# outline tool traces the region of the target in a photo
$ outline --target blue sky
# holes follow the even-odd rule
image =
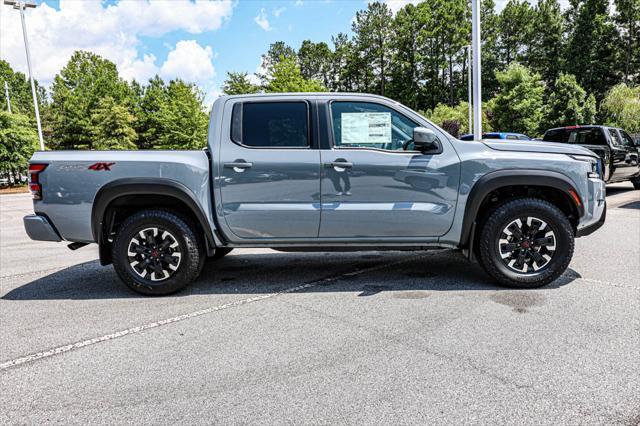
[[[194,0],[39,0],[37,9],[27,9],[27,27],[32,50],[34,73],[37,79],[48,86],[76,49],[91,50],[115,62],[124,79],[143,81],[158,73],[166,79],[178,77],[198,84],[206,93],[208,102],[216,97],[228,71],[242,71],[253,73],[259,67],[261,54],[265,53],[271,43],[280,40],[297,49],[305,39],[330,43],[332,35],[342,32],[351,33],[351,23],[357,11],[366,8],[368,0],[222,0],[218,1]],[[26,63],[18,12],[0,4],[0,58],[5,59],[17,70],[26,71]],[[385,0],[392,10],[397,10],[405,4],[416,0]],[[500,10],[507,0],[497,0],[497,6]]]

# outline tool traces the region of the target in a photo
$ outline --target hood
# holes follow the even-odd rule
[[[500,151],[532,152],[539,153],[586,155],[594,157],[598,157],[595,153],[584,147],[576,145],[538,141],[521,141],[499,140],[481,140],[485,145],[492,149]]]

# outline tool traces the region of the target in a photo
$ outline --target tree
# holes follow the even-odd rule
[[[34,107],[30,83],[26,76],[22,73],[14,71],[7,61],[0,60],[0,110],[4,111],[8,110],[4,87],[4,82],[7,82],[11,104],[12,112],[24,114],[33,117],[34,113]],[[42,104],[46,99],[46,94],[44,88],[39,85],[37,81],[35,81],[37,95],[39,102],[39,107],[42,108]]]
[[[54,147],[68,149],[93,147],[93,125],[91,117],[102,99],[109,96],[118,104],[130,101],[131,89],[119,76],[115,64],[91,52],[76,51],[67,64],[55,78],[52,86],[51,97],[52,95],[51,114]]]
[[[418,108],[419,98],[420,94],[418,65],[420,60],[419,56],[417,35],[420,27],[420,22],[417,16],[418,8],[412,4],[409,4],[398,11],[393,22],[393,31],[394,35],[391,42],[391,48],[393,53],[390,71],[391,78],[389,84],[389,95],[400,102],[413,108]]]
[[[156,148],[165,149],[200,149],[206,146],[207,135],[208,117],[203,108],[204,95],[195,85],[186,83],[179,79],[169,81],[166,91],[167,96],[158,113],[160,126]]]
[[[0,173],[6,176],[12,175],[14,178],[14,182],[19,180],[19,176],[26,172],[29,159],[37,148],[39,142],[37,132],[26,115],[16,113],[10,114],[4,111],[0,111]]]
[[[544,118],[544,129],[571,125],[588,124],[592,124],[594,120],[596,111],[596,103],[593,95],[587,95],[586,91],[578,84],[574,75],[561,73],[554,85],[554,89],[545,105]]]
[[[309,40],[304,40],[297,54],[301,73],[304,79],[313,79],[322,82],[325,87],[329,86],[331,79],[331,70],[332,52],[325,42],[314,43]]]
[[[322,84],[314,80],[308,80],[302,77],[300,70],[293,59],[284,57],[275,65],[272,78],[265,87],[266,92],[319,92],[326,91]]]
[[[615,21],[620,27],[622,31],[622,38],[624,42],[624,77],[627,82],[635,82],[640,84],[640,1],[636,0],[615,0],[616,12]]]
[[[456,123],[459,135],[452,135],[457,137],[463,134],[473,133],[471,128],[470,130],[468,115],[468,102],[462,102],[454,107],[444,104],[439,104],[432,110],[430,110],[423,114],[434,123],[442,127],[444,127],[446,123]],[[491,127],[487,119],[486,110],[483,110],[483,129],[486,131],[491,131]]]
[[[577,12],[569,38],[568,45],[566,50],[565,67],[566,72],[570,73],[575,72],[578,83],[590,93],[593,93],[598,101],[602,99],[609,88],[620,81],[620,76],[618,64],[620,64],[620,38],[608,12],[609,0],[585,0],[581,1],[575,0]]]
[[[93,148],[100,150],[131,150],[136,149],[135,143],[137,135],[133,127],[134,117],[125,106],[117,104],[112,97],[108,96],[100,100],[100,101],[91,118],[93,125],[93,133],[94,135]]]
[[[297,58],[295,50],[282,41],[278,41],[271,44],[266,54],[262,55],[261,70],[257,75],[260,79],[263,86],[267,84],[272,77],[276,66],[282,59],[292,59],[295,61]]]
[[[500,70],[504,67],[500,60],[500,47],[498,43],[500,32],[499,30],[500,26],[499,18],[495,12],[495,4],[493,0],[483,0],[481,3],[481,15],[482,29],[481,33],[482,45],[482,66],[485,71],[482,76],[482,97],[484,101],[487,101],[496,95],[498,88],[498,83],[495,75],[496,71]]]
[[[489,105],[492,115],[492,127],[499,131],[506,131],[523,133],[533,136],[537,135],[543,115],[543,98],[544,88],[540,76],[518,63],[514,63],[503,72],[498,72],[496,76],[501,89],[498,95],[490,101]]]
[[[528,62],[531,69],[541,75],[548,88],[552,89],[562,69],[562,57],[564,42],[564,31],[563,27],[564,23],[560,6],[557,0],[542,0],[536,5],[531,36],[531,48],[529,54]]]
[[[251,83],[248,77],[248,73],[244,72],[227,72],[227,78],[224,82],[222,88],[224,93],[228,95],[233,95],[248,94],[257,93],[260,91],[260,87]]]
[[[389,59],[389,46],[391,39],[391,32],[392,14],[387,4],[378,1],[368,4],[367,9],[362,11],[358,11],[352,25],[352,31],[354,32],[355,44],[360,54],[360,59],[366,64],[362,69],[364,87],[368,90],[372,89],[376,87],[375,91],[379,94],[384,95],[387,78]],[[378,79],[377,83],[370,81],[370,76]]]
[[[640,86],[630,86],[622,83],[615,86],[608,92],[601,105],[601,110],[607,121],[607,123],[613,126],[620,127],[632,133],[640,133]]]
[[[534,13],[530,5],[527,1],[513,0],[509,0],[499,16],[499,46],[503,63],[508,66],[514,61],[523,62],[527,62],[529,51],[529,46],[531,38]]]
[[[158,145],[163,131],[164,131],[160,113],[165,106],[168,100],[167,88],[165,82],[157,75],[151,78],[146,86],[142,87],[134,92],[138,93],[136,104],[134,108],[135,116],[134,126],[137,134],[137,139],[136,144],[139,149],[150,149]]]

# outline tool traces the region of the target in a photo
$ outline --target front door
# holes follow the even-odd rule
[[[612,149],[613,167],[613,174],[612,178],[615,180],[624,179],[628,179],[632,176],[638,173],[639,169],[638,156],[638,149],[633,140],[626,132],[616,129],[610,128],[609,131],[610,132],[613,145]]]
[[[222,134],[218,163],[218,183],[227,237],[234,242],[251,239],[276,239],[317,238],[320,219],[320,153],[312,144],[311,103],[300,100],[290,101],[240,101],[225,107],[225,115],[231,114],[230,134]]]
[[[339,100],[331,102],[328,107],[329,123],[328,133],[332,146],[321,150],[322,172],[322,213],[320,231],[320,238],[365,238],[370,237],[396,239],[415,237],[437,237],[445,234],[452,225],[457,197],[460,172],[459,160],[448,140],[438,129],[433,129],[440,137],[443,148],[441,153],[426,155],[412,150],[411,140],[413,129],[419,125],[416,119],[409,118],[410,112],[404,112],[393,104],[382,100],[378,103]]]

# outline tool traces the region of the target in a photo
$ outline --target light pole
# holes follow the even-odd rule
[[[472,85],[472,52],[471,45],[467,45],[466,48],[467,57],[468,85],[468,133],[473,133],[473,116]]]
[[[44,151],[44,143],[40,118],[37,96],[32,70],[30,52],[25,21],[24,12],[24,8],[35,8],[36,4],[31,0],[4,0],[4,4],[12,6],[20,11],[21,21],[24,41],[28,67],[33,99],[40,144],[40,149]]]
[[[5,95],[7,102],[7,106],[9,114],[11,114],[12,113],[10,99],[9,91],[7,83],[5,79],[4,84]]]
[[[481,140],[482,134],[482,121],[481,80],[481,36],[480,13],[480,0],[472,0],[472,39],[473,61],[473,128],[474,140]]]

